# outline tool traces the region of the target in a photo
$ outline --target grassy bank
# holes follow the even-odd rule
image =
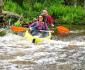
[[[84,17],[85,13],[84,8],[79,6],[76,7],[72,6],[64,6],[66,5],[62,4],[61,5],[62,1],[63,0],[54,2],[52,0],[52,4],[50,1],[46,1],[46,2],[42,4],[42,2],[37,1],[39,2],[33,2],[32,4],[29,2],[25,1],[22,5],[23,6],[21,6],[15,2],[14,2],[11,0],[7,0],[3,3],[6,4],[4,6],[4,10],[6,10],[18,13],[19,14],[24,16],[24,20],[29,22],[30,21],[34,20],[32,19],[38,16],[43,9],[48,9],[50,15],[51,15],[55,18],[58,23],[63,24],[70,24],[68,25],[73,24],[85,24],[85,15]]]

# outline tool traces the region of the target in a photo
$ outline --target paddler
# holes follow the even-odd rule
[[[43,16],[40,15],[38,18],[38,20],[32,23],[29,27],[31,31],[32,35],[39,35],[41,32],[41,30],[48,30],[48,28],[47,23],[46,25],[43,21]],[[48,35],[48,32],[44,32],[43,31],[44,35]]]
[[[49,15],[47,10],[43,10],[41,14],[43,17],[43,22],[47,23],[48,27],[49,25],[53,27],[54,27],[53,20],[53,18]]]

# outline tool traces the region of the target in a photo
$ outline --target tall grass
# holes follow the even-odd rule
[[[74,23],[74,19],[75,19],[79,20],[79,18],[85,18],[85,17],[81,17],[84,15],[85,15],[84,9],[83,8],[79,6],[75,8],[76,7],[70,6],[60,5],[56,5],[56,4],[52,6],[50,6],[49,10],[50,14],[54,14],[52,15],[55,16],[57,19],[61,19],[61,23]],[[80,20],[80,21],[81,21],[82,20]],[[75,21],[75,23],[76,23],[76,22]]]
[[[23,10],[17,3],[13,3],[12,1],[6,1],[4,4],[4,10],[9,10],[7,11],[15,12],[19,14],[21,14]]]
[[[84,14],[85,16],[85,12],[83,8],[79,6],[75,8],[76,7],[70,6],[66,6],[59,3],[55,3],[48,5],[50,4],[46,5],[44,2],[43,4],[40,2],[35,2],[33,6],[31,8],[31,6],[27,4],[23,4],[23,6],[19,6],[18,4],[13,2],[10,0],[11,1],[7,0],[9,1],[5,1],[4,10],[6,10],[10,11],[15,12],[21,15],[22,13],[25,19],[23,20],[28,21],[29,21],[38,16],[43,9],[47,8],[50,14],[52,15],[57,19],[59,19],[59,21],[61,24],[68,23],[78,23],[79,21],[79,23],[84,21],[85,19],[83,18],[85,18]],[[61,1],[59,0],[59,2],[64,2],[61,0]],[[57,0],[53,1],[56,2],[56,1]]]

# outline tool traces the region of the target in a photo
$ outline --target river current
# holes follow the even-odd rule
[[[59,37],[58,36],[53,38],[53,40],[46,40],[41,43],[37,44],[34,44],[30,42],[23,37],[14,34],[9,32],[5,36],[1,37],[0,38],[0,70],[85,70],[85,66],[84,68],[85,62],[85,36],[83,35],[81,36],[80,34],[79,36],[71,35],[67,37],[63,38]]]

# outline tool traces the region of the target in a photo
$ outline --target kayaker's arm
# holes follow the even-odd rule
[[[30,30],[34,30],[37,26],[38,28],[38,25],[36,21],[35,23],[34,23],[29,26]]]

